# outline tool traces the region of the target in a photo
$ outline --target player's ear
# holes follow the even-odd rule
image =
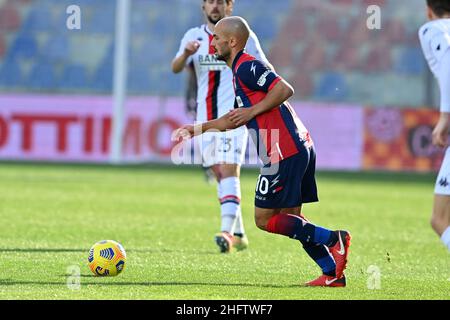
[[[234,37],[230,37],[228,41],[229,41],[229,45],[232,49],[233,48],[235,47],[237,42],[235,38]]]
[[[235,2],[231,1],[228,3],[227,1],[228,5],[227,3],[226,14],[227,16],[231,16],[233,11],[233,3]]]
[[[429,7],[427,7],[427,16],[429,20],[433,20],[435,17],[433,10]]]

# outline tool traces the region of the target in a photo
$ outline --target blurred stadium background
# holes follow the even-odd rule
[[[263,48],[279,72],[295,85],[298,99],[310,101],[326,101],[367,104],[376,106],[417,107],[433,104],[432,96],[428,94],[425,84],[430,81],[417,38],[417,29],[425,21],[424,0],[337,0],[305,1],[285,0],[274,1],[252,0],[236,0],[234,13],[245,17],[259,37]],[[27,92],[62,94],[110,94],[112,89],[115,15],[115,1],[95,0],[1,0],[0,5],[0,87],[2,92]],[[170,72],[170,62],[178,48],[180,40],[186,30],[203,22],[199,0],[132,0],[129,79],[128,92],[134,95],[159,95],[182,96],[185,83]],[[82,29],[78,31],[66,30],[66,7],[77,3],[82,8]],[[382,30],[370,30],[366,28],[366,7],[377,3],[382,9]]]
[[[424,0],[236,0],[234,14],[247,18],[275,69],[295,86],[294,107],[312,133],[318,152],[318,179],[321,202],[305,210],[319,224],[352,230],[354,241],[348,273],[350,287],[343,291],[301,290],[296,284],[314,277],[318,270],[299,249],[298,244],[257,230],[252,217],[256,171],[242,170],[243,210],[252,249],[226,257],[218,254],[212,238],[219,225],[215,189],[204,182],[200,171],[169,166],[133,166],[115,167],[16,163],[21,161],[111,163],[113,136],[116,0],[0,0],[0,217],[0,256],[5,274],[0,280],[0,299],[84,299],[181,299],[448,299],[448,254],[429,226],[433,183],[443,152],[431,147],[430,134],[437,117],[438,94],[435,82],[425,64],[417,37],[418,28],[426,21]],[[193,118],[186,111],[187,74],[173,75],[170,65],[184,33],[190,28],[202,24],[201,0],[131,0],[127,95],[124,107],[121,162],[171,163],[171,130]],[[129,262],[126,272],[117,279],[92,278],[86,264],[89,246],[102,239],[114,239],[126,246]],[[68,290],[65,270],[72,265],[81,266],[82,290]],[[373,4],[381,6],[381,30],[368,30],[366,8]],[[81,30],[67,30],[68,5],[78,5],[81,9]],[[368,290],[368,266],[378,266],[382,272],[382,290]],[[430,174],[393,174],[392,171],[425,172]],[[357,172],[322,172],[328,170]]]
[[[298,103],[299,113],[316,137],[316,142],[327,159],[333,158],[329,152],[352,138],[352,149],[345,152],[356,153],[354,166],[320,163],[318,168],[343,169],[434,170],[440,158],[429,160],[437,153],[429,144],[429,128],[416,135],[406,132],[396,141],[385,139],[404,126],[430,126],[436,117],[430,109],[438,103],[436,86],[423,58],[417,36],[418,27],[425,22],[424,0],[312,0],[294,1],[236,0],[234,14],[246,17],[260,39],[263,49],[278,72],[294,85],[296,94],[293,100]],[[116,10],[116,1],[96,0],[0,0],[0,96],[0,114],[3,118],[0,134],[0,158],[16,160],[29,159],[39,160],[103,162],[108,161],[111,120],[103,118],[101,133],[103,141],[97,142],[96,137],[72,138],[74,128],[70,128],[70,119],[56,131],[43,131],[36,134],[35,142],[25,141],[26,119],[11,115],[17,107],[38,111],[85,110],[84,132],[97,132],[89,116],[96,105],[111,116],[114,102],[108,98],[113,94]],[[125,125],[124,144],[135,151],[131,156],[122,155],[122,161],[166,162],[171,148],[169,131],[182,122],[190,121],[191,117],[163,120],[165,115],[185,113],[186,73],[175,75],[170,71],[170,63],[186,30],[204,22],[199,0],[132,0],[129,21],[128,73],[126,113],[133,109],[148,110],[155,114],[151,121],[156,125],[147,136],[152,136],[148,142],[138,123],[142,116]],[[81,30],[68,30],[66,26],[68,15],[66,8],[73,3],[81,7]],[[380,5],[382,30],[369,30],[366,26],[368,5]],[[74,152],[64,155],[64,141],[53,142],[68,129],[69,148],[83,140],[85,153]],[[334,139],[339,132],[347,132],[338,146],[325,142]],[[49,144],[58,144],[58,150],[40,150]],[[375,140],[368,137],[367,131],[377,132]],[[412,150],[400,150],[406,148],[412,138]],[[410,109],[429,109],[418,114]],[[133,130],[140,131],[139,137],[133,136]],[[102,145],[96,155],[95,145]],[[335,128],[326,128],[331,123]]]

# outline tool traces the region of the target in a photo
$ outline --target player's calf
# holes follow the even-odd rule
[[[438,235],[443,243],[448,249],[450,252],[450,196],[445,194],[435,194],[434,200],[433,211],[432,217],[430,222],[433,229]]]
[[[442,217],[437,215],[435,215],[433,214],[430,220],[430,223],[433,230],[439,235],[441,235],[444,231],[450,225],[448,221]]]

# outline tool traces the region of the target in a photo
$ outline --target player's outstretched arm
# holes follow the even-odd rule
[[[450,113],[445,112],[441,112],[439,120],[432,133],[432,141],[433,145],[435,145],[439,147],[446,147],[447,145],[448,134],[450,125]]]
[[[450,126],[450,62],[450,51],[447,51],[441,60],[441,68],[438,76],[440,91],[441,100],[440,107],[440,117],[438,122],[433,131],[432,136],[432,143],[437,146],[442,147],[446,147],[448,144],[448,134]]]
[[[181,139],[185,140],[204,133],[208,131],[224,131],[237,128],[237,127],[229,118],[229,113],[219,118],[201,124],[193,125],[186,125],[176,130],[172,136],[172,140],[177,141]]]
[[[186,43],[186,45],[182,54],[174,58],[172,62],[172,70],[174,73],[178,73],[182,71],[184,68],[189,57],[195,53],[196,53],[200,46],[200,45],[199,41],[191,41]]]
[[[265,98],[261,101],[253,106],[249,108],[240,108],[232,110],[229,115],[229,119],[237,126],[241,126],[245,124],[258,115],[269,111],[274,108],[279,106],[292,96],[294,94],[294,90],[290,84],[283,79],[281,79],[267,94]]]

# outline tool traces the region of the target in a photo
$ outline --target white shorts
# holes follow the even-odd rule
[[[245,159],[245,156],[248,139],[248,132],[246,127],[243,126],[236,129],[223,132],[207,132],[197,138],[197,142],[202,155],[202,162],[204,167],[209,167],[218,164],[235,164],[242,165]]]
[[[444,195],[450,195],[450,147],[446,149],[444,158],[438,175],[436,180],[435,189],[435,194]]]

